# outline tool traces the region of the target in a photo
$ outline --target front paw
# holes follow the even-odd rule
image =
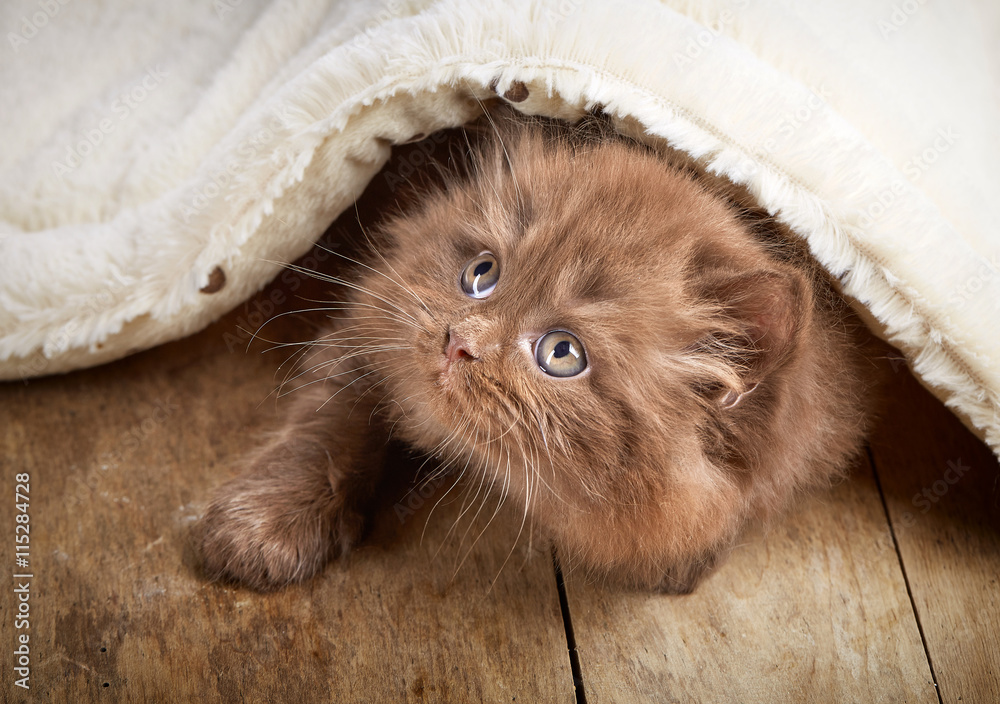
[[[363,522],[360,516],[342,505],[332,491],[301,495],[290,492],[287,484],[241,478],[226,485],[216,494],[200,524],[199,539],[204,572],[208,578],[235,581],[260,591],[270,591],[309,578],[318,573],[334,554],[347,551],[361,536]]]

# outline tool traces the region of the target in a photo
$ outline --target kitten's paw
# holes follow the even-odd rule
[[[221,488],[210,504],[199,526],[198,537],[204,572],[208,578],[234,581],[260,591],[268,591],[310,578],[320,571],[333,555],[348,551],[362,535],[363,521],[360,515],[344,507],[331,491],[328,496],[296,496],[280,484],[239,479]]]

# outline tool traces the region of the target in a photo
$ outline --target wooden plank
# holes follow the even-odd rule
[[[421,541],[431,501],[420,499],[417,513],[401,523],[393,506],[409,486],[393,486],[368,544],[312,582],[267,596],[201,581],[196,572],[189,531],[211,492],[232,470],[228,467],[274,423],[273,402],[262,403],[274,386],[275,356],[245,355],[229,338],[255,309],[251,303],[199,335],[102,368],[28,383],[0,385],[0,436],[5,499],[0,512],[12,575],[15,474],[30,473],[30,566],[30,629],[18,632],[30,635],[30,694],[15,687],[10,679],[16,597],[9,586],[3,590],[0,643],[5,651],[3,701],[328,701],[347,702],[496,701],[574,702],[573,682],[551,559],[544,545],[530,550],[522,537],[502,570],[520,526],[519,516],[500,515],[474,547],[445,537],[461,504],[445,502],[434,514]],[[414,470],[411,463],[398,469],[402,476]],[[470,557],[457,571],[456,559]]]
[[[565,577],[587,702],[739,702],[882,701],[937,702],[937,698],[871,471],[866,460],[851,479],[829,492],[804,500],[795,512],[765,535],[753,535],[693,594],[680,597],[606,592],[573,575]]]
[[[943,702],[1000,702],[1000,467],[995,456],[900,366],[891,390],[887,421],[873,439],[872,451],[935,675]]]

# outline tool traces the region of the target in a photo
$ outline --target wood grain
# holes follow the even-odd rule
[[[612,593],[588,584],[575,574],[565,577],[587,702],[849,702],[882,701],[937,702],[937,698],[869,464],[863,462],[851,479],[828,492],[805,500],[796,511],[767,534],[752,535],[694,594],[680,597]]]
[[[544,545],[530,549],[522,536],[512,551],[520,519],[502,512],[477,541],[482,524],[460,542],[468,523],[446,538],[463,504],[448,497],[430,517],[434,499],[407,493],[416,465],[398,456],[373,533],[361,549],[310,583],[267,596],[201,580],[189,534],[211,491],[236,469],[231,465],[276,421],[272,392],[278,358],[246,353],[231,340],[255,309],[252,302],[197,336],[100,368],[60,377],[0,386],[0,435],[4,500],[0,516],[12,566],[15,473],[31,475],[31,691],[23,693],[10,679],[14,638],[11,588],[4,588],[0,642],[6,651],[1,698],[5,701],[87,702],[260,701],[277,702],[574,701],[573,681],[550,554]]]
[[[14,592],[3,589],[0,647],[9,648],[0,676],[0,701],[250,701],[423,702],[428,701],[571,702],[576,700],[558,594],[546,546],[528,546],[516,515],[484,513],[477,522],[457,518],[465,504],[450,493],[432,513],[447,484],[428,497],[411,491],[414,463],[396,455],[372,534],[362,548],[309,583],[266,596],[200,580],[189,532],[213,488],[236,470],[234,463],[276,420],[272,391],[284,372],[276,369],[286,353],[257,354],[266,345],[248,342],[266,317],[326,297],[326,286],[288,271],[254,299],[196,337],[91,371],[0,387],[1,534],[14,536],[14,475],[31,474],[31,692],[20,691],[12,683]],[[871,449],[892,527],[870,465],[863,460],[849,481],[807,500],[766,534],[753,534],[695,594],[683,598],[608,591],[569,573],[566,586],[586,702],[936,702],[935,675],[943,702],[1000,702],[1000,538],[996,459],[903,370],[895,377],[890,408]],[[365,238],[351,211],[302,264],[327,266]],[[368,225],[395,203],[394,178],[376,177],[355,212]],[[303,318],[268,325],[261,334],[277,341],[305,340],[315,320]],[[387,165],[386,175],[408,163],[406,147]]]
[[[1000,468],[994,455],[900,366],[894,381],[886,422],[873,439],[872,451],[932,664],[943,702],[975,702],[992,703],[1000,701]]]

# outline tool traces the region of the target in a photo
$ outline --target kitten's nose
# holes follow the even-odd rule
[[[473,352],[473,346],[467,339],[454,330],[450,329],[447,343],[444,352],[446,358],[449,365],[461,359],[474,360],[478,358]]]

